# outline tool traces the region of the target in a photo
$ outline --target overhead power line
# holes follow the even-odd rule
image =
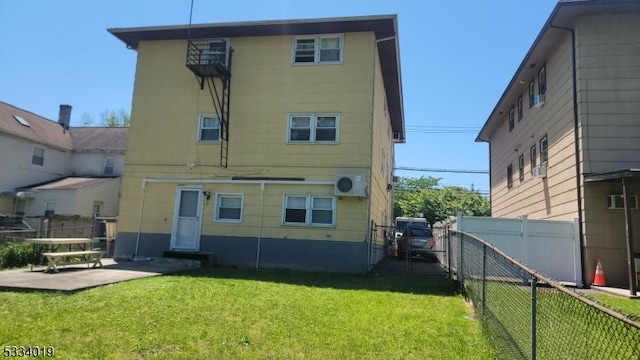
[[[460,173],[481,174],[489,174],[488,170],[461,169],[445,169],[427,168],[405,167],[395,167],[394,170],[414,171],[423,172],[449,173]]]

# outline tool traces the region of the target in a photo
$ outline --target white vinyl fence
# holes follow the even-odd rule
[[[578,220],[570,221],[528,220],[526,216],[515,219],[465,216],[459,215],[450,224],[451,229],[468,233],[480,238],[502,250],[523,264],[551,278],[563,283],[583,287],[581,267],[580,245],[578,231]]]

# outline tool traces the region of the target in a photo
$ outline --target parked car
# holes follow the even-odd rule
[[[435,246],[435,241],[431,229],[426,227],[420,228],[414,228],[410,227],[405,229],[398,243],[398,259],[405,259],[409,253],[411,257],[429,258],[432,259],[436,256],[433,251]]]

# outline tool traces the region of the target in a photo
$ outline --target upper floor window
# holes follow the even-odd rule
[[[514,127],[515,117],[515,110],[513,106],[512,106],[509,112],[508,120],[509,122],[509,132],[511,132],[512,131]]]
[[[548,142],[547,135],[544,135],[540,140],[540,164],[542,165],[546,165],[548,161]]]
[[[293,53],[293,64],[309,64],[332,63],[338,63],[342,62],[343,35],[332,35],[304,36],[294,38]]]
[[[546,94],[546,67],[544,66],[539,70],[538,75],[538,90],[539,94],[543,95]]]
[[[524,179],[524,154],[521,154],[519,157],[518,162],[519,176],[519,180],[522,182]]]
[[[243,198],[243,194],[228,194],[218,193],[216,196],[216,203],[215,220],[222,222],[236,222],[238,223],[242,221]]]
[[[518,121],[521,121],[523,117],[523,97],[521,94],[517,101],[517,109]]]
[[[54,201],[46,201],[45,204],[45,210],[44,214],[45,216],[49,216],[55,214],[56,202]]]
[[[288,121],[288,141],[291,143],[334,143],[338,141],[339,114],[290,114]]]
[[[105,158],[104,162],[103,171],[103,175],[113,175],[115,172],[115,159],[113,158]]]
[[[509,164],[507,168],[507,186],[509,189],[513,187],[513,168],[511,164]]]
[[[535,82],[536,81],[532,80],[531,81],[529,84],[528,96],[529,98],[529,108],[533,107],[535,102]]]
[[[39,166],[43,166],[44,162],[44,154],[45,150],[43,148],[35,147],[34,146],[31,162],[31,164]]]
[[[95,216],[100,216],[102,208],[104,203],[100,201],[95,201],[93,202],[92,211]]]
[[[228,59],[227,52],[228,54],[228,43],[227,39],[210,39],[205,41],[204,48],[201,54],[201,64],[218,64],[226,66]]]
[[[331,226],[335,224],[335,196],[294,195],[284,194],[283,224],[294,224],[320,226]]]
[[[536,146],[537,145],[533,144],[530,149],[530,156],[531,172],[532,176],[533,174],[533,169],[537,166],[536,159],[537,155],[536,150]]]
[[[216,142],[220,140],[220,123],[219,119],[215,116],[211,115],[200,115],[199,121],[198,140],[200,142]]]

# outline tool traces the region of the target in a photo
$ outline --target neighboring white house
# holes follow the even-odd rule
[[[108,127],[70,127],[71,106],[61,104],[58,123],[6,103],[0,102],[0,215],[40,216],[53,213],[71,215],[89,216],[97,212],[102,215],[113,216],[117,215],[121,174],[124,166],[128,128]]]

